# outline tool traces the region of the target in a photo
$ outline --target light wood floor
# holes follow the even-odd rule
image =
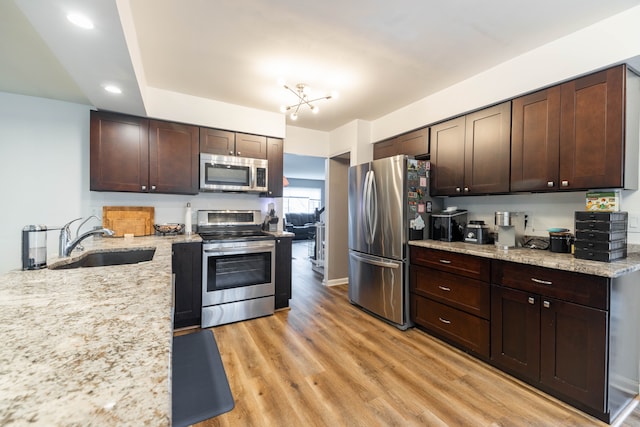
[[[322,286],[317,275],[311,271],[305,246],[294,242],[293,279],[293,296],[290,310],[281,311],[272,316],[212,328],[220,351],[235,401],[235,407],[232,411],[197,425],[201,426],[502,426],[602,426],[606,425],[528,386],[416,329],[402,332],[370,316],[349,303],[346,285],[329,288]],[[637,408],[621,425],[640,427],[640,412]]]

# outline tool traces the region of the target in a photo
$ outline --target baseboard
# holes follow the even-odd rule
[[[325,280],[323,281],[323,285],[328,286],[332,286],[343,285],[348,284],[348,277],[343,277],[345,278],[341,278],[329,280]]]

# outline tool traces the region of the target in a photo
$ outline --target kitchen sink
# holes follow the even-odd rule
[[[63,269],[73,269],[83,267],[92,267],[131,264],[152,260],[155,253],[155,248],[150,249],[146,248],[144,249],[123,250],[115,251],[103,251],[91,252],[83,255],[78,259],[70,263],[53,265],[48,268],[56,270]]]

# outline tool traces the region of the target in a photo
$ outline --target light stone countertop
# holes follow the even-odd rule
[[[192,237],[178,236],[168,237],[100,238],[84,240],[85,254],[97,250],[131,248],[156,248],[153,260],[139,264],[59,270],[13,271],[0,276],[0,426],[38,425],[55,426],[101,426],[140,425],[167,426],[171,424],[171,386],[170,382],[172,335],[171,244],[180,241],[201,241],[198,235]],[[66,262],[49,257],[48,266]],[[81,256],[84,252],[73,251],[71,260]]]
[[[409,245],[442,250],[489,258],[509,261],[526,264],[605,277],[615,278],[631,272],[640,270],[640,248],[636,245],[628,245],[628,254],[627,258],[609,262],[604,262],[576,259],[572,254],[564,253],[555,253],[548,250],[542,250],[523,248],[500,249],[491,244],[484,245],[461,242],[446,242],[431,240],[409,240]]]

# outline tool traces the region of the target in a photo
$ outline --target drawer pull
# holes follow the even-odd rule
[[[440,317],[439,316],[439,321],[446,324],[450,324],[451,322],[451,321],[444,319]]]
[[[551,305],[549,301],[544,301],[543,304],[544,308],[550,308],[550,304]]]
[[[539,284],[548,285],[552,285],[552,282],[550,281],[540,280],[542,279],[531,278],[531,282],[532,281]]]
[[[443,291],[447,291],[448,292],[452,290],[448,287],[442,286],[443,285],[438,285],[438,288]]]
[[[535,300],[534,297],[528,297],[528,303],[532,305],[535,304]]]
[[[451,264],[451,261],[450,260],[440,259],[439,262],[445,264]]]

